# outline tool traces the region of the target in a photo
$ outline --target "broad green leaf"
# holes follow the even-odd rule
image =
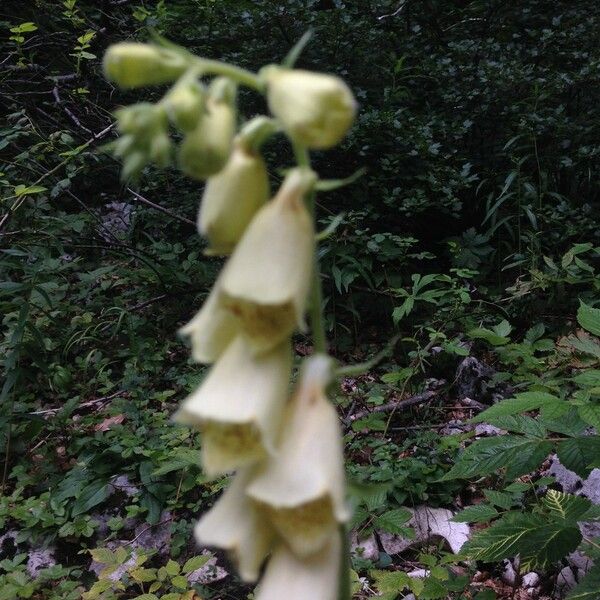
[[[511,432],[520,433],[529,437],[542,438],[546,435],[546,430],[542,424],[537,420],[525,415],[512,415],[508,416],[498,417],[489,419],[489,423],[500,428]]]
[[[576,587],[567,595],[566,600],[600,600],[600,565],[595,564]]]
[[[484,491],[486,499],[493,505],[502,508],[506,510],[510,509],[516,502],[515,498],[513,494],[488,489]]]
[[[424,580],[424,586],[422,591],[419,597],[422,600],[436,600],[444,598],[448,595],[448,591],[445,586],[443,582],[436,578],[432,577],[429,577]]]
[[[461,554],[477,560],[494,561],[520,555],[521,567],[528,570],[542,568],[555,562],[576,549],[582,538],[577,525],[568,525],[561,521],[556,522],[548,520],[541,515],[533,514],[510,513],[496,522],[487,529],[474,535],[462,548]]]
[[[587,369],[572,378],[574,382],[583,387],[591,387],[600,386],[600,369]]]
[[[582,328],[596,336],[600,336],[600,309],[589,306],[582,301],[580,301],[580,305],[577,314],[577,321]]]
[[[383,600],[395,600],[402,590],[411,586],[411,579],[404,571],[396,571],[394,572],[378,570],[372,570],[369,574],[374,579],[375,585],[380,593],[377,597]]]
[[[475,441],[459,456],[454,466],[442,479],[468,478],[498,471],[503,468],[507,469],[506,474],[508,478],[515,478],[532,470],[538,466],[551,451],[553,445],[550,441],[511,435],[504,435]]]
[[[600,456],[600,436],[586,436],[570,438],[560,442],[557,448],[557,454],[562,464],[567,468],[575,472],[582,477],[586,477],[591,471],[590,465]]]
[[[542,505],[556,518],[574,524],[591,508],[592,504],[589,500],[583,497],[565,493],[554,490],[549,490],[542,500]]]
[[[109,496],[110,486],[103,480],[96,480],[85,487],[76,498],[73,504],[72,511],[72,516],[75,516],[86,513],[92,508],[103,502]]]
[[[210,555],[199,555],[189,558],[185,563],[182,569],[182,573],[188,574],[200,568],[206,564],[211,557]]]
[[[451,520],[455,522],[476,523],[489,521],[499,516],[498,512],[494,507],[487,504],[480,504],[478,505],[469,506],[454,516]]]
[[[468,336],[474,339],[482,339],[488,342],[493,346],[500,346],[508,344],[510,340],[510,338],[499,335],[495,332],[489,329],[485,328],[476,328],[467,332]]]
[[[175,561],[171,559],[167,562],[167,563],[165,567],[167,572],[171,577],[176,576],[180,573],[180,565]]]
[[[375,517],[374,522],[375,527],[389,533],[396,534],[404,533],[407,521],[411,519],[412,515],[412,512],[406,509],[395,509],[387,511],[381,515]]]
[[[560,398],[546,392],[532,391],[518,394],[513,398],[506,399],[499,402],[481,413],[471,420],[472,423],[487,422],[492,418],[513,415],[539,409],[544,406],[565,404]]]
[[[116,562],[115,557],[113,553],[110,549],[106,548],[97,548],[89,550],[90,554],[95,561],[105,565],[109,565]]]
[[[594,404],[590,402],[589,403],[579,406],[577,410],[579,415],[583,421],[592,426],[598,431],[600,431],[600,404]]]

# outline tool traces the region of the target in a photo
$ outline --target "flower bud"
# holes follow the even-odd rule
[[[283,543],[272,554],[263,577],[255,594],[256,600],[338,600],[338,594],[341,548],[341,540],[339,532],[335,532],[319,552],[311,556],[301,559],[297,558]]]
[[[197,390],[186,399],[176,416],[176,420],[198,427],[202,433],[202,465],[205,472],[212,477],[254,463],[270,454],[274,454],[287,395],[289,378],[291,373],[291,352],[289,340],[264,355],[252,356],[243,336],[238,336],[227,348]]]
[[[202,517],[195,527],[195,537],[202,546],[215,546],[229,552],[243,580],[249,582],[256,581],[260,567],[269,551],[273,537],[273,532],[261,511],[256,506],[245,494],[245,489],[252,470],[246,469],[238,472],[231,483],[211,510]]]
[[[344,137],[354,120],[356,112],[356,102],[350,90],[343,80],[335,76],[301,70],[288,69],[274,66],[269,66],[261,73],[267,85],[267,97],[270,110],[281,122],[285,130],[293,137],[311,149],[325,149],[334,146]]]
[[[184,173],[193,178],[203,180],[219,172],[224,166],[231,152],[233,138],[236,127],[236,119],[235,104],[230,95],[221,92],[221,88],[217,88],[219,92],[218,96],[211,92],[206,102],[206,111],[201,117],[196,127],[185,136],[180,148],[179,159],[180,167]]]
[[[248,149],[242,143],[236,143],[227,163],[222,171],[207,180],[198,216],[198,228],[201,234],[208,238],[210,246],[208,252],[212,254],[230,254],[257,211],[267,201],[269,194],[269,181],[265,163],[260,155]]]
[[[249,225],[222,272],[219,299],[220,304],[239,319],[240,325],[251,341],[254,351],[265,351],[277,345],[291,334],[296,325],[303,327],[304,313],[311,280],[315,247],[313,223],[303,200],[305,194],[314,184],[316,175],[308,169],[297,168],[290,171],[274,199],[261,208]]]
[[[204,93],[201,85],[194,79],[189,79],[184,76],[183,81],[177,83],[169,93],[165,97],[164,102],[168,116],[177,128],[184,132],[192,131],[198,124],[203,110],[204,102]]]
[[[192,357],[196,362],[208,364],[215,362],[239,332],[240,328],[237,319],[219,305],[218,300],[219,293],[218,289],[219,281],[218,279],[199,312],[184,326],[179,330],[179,334],[190,338],[192,349]]]
[[[306,557],[320,550],[337,530],[338,524],[346,521],[350,515],[345,500],[345,481],[342,437],[337,412],[325,396],[325,388],[330,378],[331,368],[331,359],[324,355],[314,355],[305,362],[297,390],[286,410],[276,458],[269,457],[263,467],[249,485],[247,492],[250,497],[264,505],[274,527],[297,556]]]
[[[149,154],[152,161],[160,167],[164,168],[170,164],[172,143],[167,133],[163,132],[160,132],[155,134],[150,143]]]
[[[170,49],[147,44],[125,42],[110,46],[104,56],[103,66],[106,77],[121,87],[129,88],[166,83],[176,80],[188,67],[188,63],[183,55]]]

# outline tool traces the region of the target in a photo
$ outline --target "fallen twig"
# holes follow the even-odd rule
[[[440,384],[436,389],[429,390],[402,400],[397,400],[378,406],[368,409],[362,410],[348,417],[343,421],[348,425],[373,413],[383,413],[405,408],[429,401],[441,393],[442,381]]]

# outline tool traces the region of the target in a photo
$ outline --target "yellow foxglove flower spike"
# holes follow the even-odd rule
[[[288,339],[267,353],[252,357],[244,336],[238,336],[227,348],[197,390],[186,399],[175,417],[177,421],[198,427],[202,433],[202,449],[201,454],[203,470],[211,477],[247,466],[275,453],[282,418],[288,394],[288,384],[291,373],[291,348]]]
[[[222,272],[219,293],[220,304],[237,316],[255,351],[259,352],[268,350],[289,336],[297,326],[304,328],[304,315],[311,279],[315,246],[313,223],[304,202],[304,196],[316,182],[316,176],[310,169],[296,168],[289,172],[274,199],[261,208],[249,225]]]
[[[156,85],[174,81],[188,69],[188,62],[183,55],[170,49],[148,44],[123,42],[110,46],[104,56],[103,63],[104,72],[107,78],[123,88],[134,88],[149,85]]]
[[[238,320],[218,304],[219,288],[219,278],[215,283],[211,292],[202,307],[190,321],[177,332],[182,336],[189,337],[192,349],[192,357],[196,362],[210,364],[216,361],[239,332],[240,328]]]
[[[260,74],[267,86],[267,98],[270,110],[281,122],[284,128],[289,134],[307,147],[313,149],[326,149],[335,145],[343,138],[354,121],[357,105],[352,93],[343,80],[335,76],[302,70],[289,69],[272,65],[263,69]]]
[[[336,531],[330,539],[318,553],[302,559],[297,558],[284,544],[280,545],[273,553],[256,593],[256,600],[337,600],[338,593],[341,545],[340,534]]]
[[[248,495],[264,505],[276,530],[298,557],[305,557],[319,551],[327,542],[338,528],[339,523],[345,522],[350,516],[345,497],[345,481],[342,438],[338,415],[335,409],[325,396],[325,388],[331,377],[332,358],[318,354],[306,359],[296,392],[287,408],[276,457],[269,458],[248,487]]]
[[[198,228],[201,234],[208,238],[210,245],[207,254],[230,254],[257,211],[269,198],[269,181],[265,163],[260,154],[248,148],[238,139],[234,144],[234,148],[223,170],[207,180],[198,216]]]
[[[248,582],[256,581],[261,566],[270,549],[273,538],[273,531],[261,511],[245,494],[247,482],[252,473],[250,468],[237,473],[229,487],[225,491],[211,510],[202,517],[195,527],[195,537],[202,546],[215,546],[228,551],[237,567],[241,578]]]
[[[231,152],[236,126],[235,93],[235,84],[223,78],[217,78],[211,85],[205,107],[205,112],[201,117],[196,127],[185,136],[179,150],[179,163],[183,172],[193,178],[203,180],[219,172],[224,166]]]

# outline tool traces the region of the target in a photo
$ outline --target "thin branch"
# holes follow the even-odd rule
[[[345,424],[348,425],[360,419],[368,416],[373,413],[384,413],[406,408],[429,401],[439,395],[441,391],[441,387],[445,382],[440,381],[438,388],[421,393],[402,400],[396,400],[370,409],[366,409],[349,416],[345,420]]]
[[[172,217],[173,218],[190,225],[196,228],[196,223],[187,218],[177,214],[149,200],[132,189],[128,187],[127,190],[129,192],[133,195],[135,199],[159,211]]]

